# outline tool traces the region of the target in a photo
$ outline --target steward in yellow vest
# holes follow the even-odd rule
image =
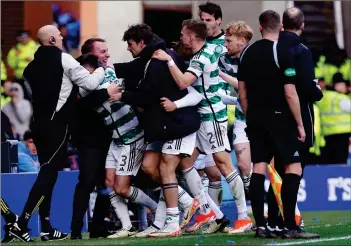
[[[1,58],[1,80],[3,81],[7,80],[7,71],[4,63]]]
[[[35,41],[30,38],[28,32],[24,31],[19,31],[17,35],[17,39],[18,43],[9,51],[7,58],[7,62],[9,66],[10,67],[14,70],[14,74],[16,79],[22,79],[24,70],[31,60],[32,61],[34,58],[34,54],[39,46],[38,45]]]
[[[331,91],[325,90],[323,92],[324,96],[322,100],[317,103],[320,112],[321,120],[321,125],[322,133],[325,138],[326,144],[325,148],[322,149],[322,158],[324,163],[329,164],[337,164],[346,163],[348,155],[348,148],[349,138],[351,134],[351,101],[350,96],[335,91]]]

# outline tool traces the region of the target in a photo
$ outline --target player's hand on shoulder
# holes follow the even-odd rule
[[[165,52],[164,50],[160,49],[156,50],[153,54],[152,58],[153,58],[164,61],[168,61],[172,60],[172,57]]]

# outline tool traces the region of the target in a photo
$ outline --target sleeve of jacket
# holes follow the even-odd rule
[[[18,153],[18,166],[19,172],[27,173],[30,172],[38,172],[38,169],[35,167],[31,158],[28,154],[23,153],[19,152],[21,153]]]
[[[108,89],[102,89],[98,90],[95,90],[93,91],[88,95],[79,99],[83,103],[89,106],[90,107],[95,107],[99,106],[108,100],[109,96],[107,90]]]
[[[131,73],[132,73],[135,68],[135,67],[138,62],[138,60],[141,58],[137,58],[129,62],[121,63],[113,63],[114,67],[117,78],[124,78],[130,74]]]
[[[297,71],[301,76],[302,79],[297,81],[297,83],[299,83],[300,90],[302,94],[305,98],[311,102],[314,102],[319,101],[323,98],[323,94],[321,90],[317,87],[315,81],[314,82],[315,77],[314,70],[314,63],[312,57],[312,55],[310,51],[306,49],[304,49],[300,56],[300,62],[299,71]]]
[[[157,84],[159,80],[160,73],[159,68],[154,62],[151,62],[148,68],[147,73],[144,80],[142,81],[138,87],[138,91],[130,92],[132,91],[127,91],[122,93],[122,98],[121,100],[125,103],[135,107],[146,107],[152,103],[154,103],[155,98],[157,98],[157,86],[155,89],[155,84]]]

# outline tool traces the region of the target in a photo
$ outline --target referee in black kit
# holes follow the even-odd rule
[[[242,53],[238,71],[239,95],[243,110],[247,118],[247,132],[250,142],[252,160],[254,164],[250,187],[250,194],[252,209],[257,226],[256,237],[265,238],[278,236],[265,227],[264,212],[264,184],[267,167],[273,157],[279,157],[284,165],[285,173],[282,178],[283,182],[281,191],[284,213],[284,225],[285,229],[282,234],[282,238],[316,238],[320,235],[297,231],[295,220],[295,208],[302,171],[300,156],[300,143],[305,141],[305,131],[302,120],[299,100],[295,86],[296,75],[293,57],[287,49],[277,43],[281,26],[280,15],[274,11],[269,10],[262,13],[259,18],[260,28],[262,39],[247,47]]]

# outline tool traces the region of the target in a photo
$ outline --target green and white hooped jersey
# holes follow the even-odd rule
[[[238,66],[240,62],[240,58],[234,57],[230,57],[227,53],[223,53],[225,54],[222,54],[219,60],[219,66],[222,71],[231,76],[237,78],[238,68]],[[235,113],[235,117],[237,120],[246,121],[246,119],[239,101],[237,102]]]
[[[222,46],[223,48],[221,55],[225,54],[227,51],[226,47],[225,46],[225,34],[226,33],[222,32],[222,35],[215,39],[208,39],[205,41],[209,44],[218,46]],[[221,88],[219,91],[219,93],[229,95],[231,91],[231,85],[229,84],[220,77],[219,78]],[[221,71],[225,72],[226,71],[221,68],[223,67],[218,67],[222,70]]]
[[[218,92],[221,88],[219,81],[219,73],[218,60],[223,50],[222,46],[213,45],[206,43],[203,47],[198,53],[194,55],[190,62],[189,67],[186,71],[195,75],[198,79],[192,85],[198,92],[203,94],[204,98],[199,104],[199,111],[202,122],[206,121],[210,121],[225,122],[227,119],[227,112],[226,107],[223,103],[221,98],[218,94]]]
[[[131,106],[120,102],[109,103],[107,100],[103,105],[96,110],[103,115],[105,123],[113,133],[112,138],[115,139],[120,140],[121,144],[130,144],[140,139],[144,136],[143,130],[139,124],[138,120],[134,111]],[[123,87],[122,81],[116,77],[115,71],[111,68],[107,68],[105,71],[105,78],[100,84],[97,89],[105,89],[109,85],[115,82],[118,86]]]
[[[221,35],[217,38],[216,39],[212,39],[210,38],[205,41],[209,44],[216,45],[220,45],[224,47],[225,41],[225,34],[222,30],[222,35]]]

